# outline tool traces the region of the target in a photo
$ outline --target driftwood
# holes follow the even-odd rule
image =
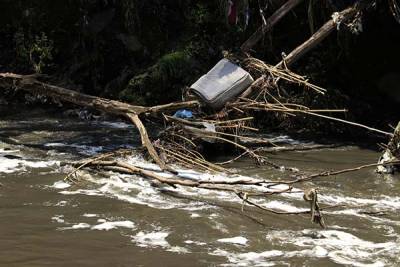
[[[284,59],[275,66],[275,70],[279,72],[279,69],[285,70],[292,65],[302,57],[325,39],[337,26],[340,23],[347,21],[353,17],[357,12],[359,10],[358,5],[354,5],[354,6],[346,9],[336,14],[334,20],[333,18],[327,22],[316,32],[307,40],[303,43],[290,52]],[[241,97],[246,97],[250,96],[253,92],[263,84],[267,77],[270,73],[264,74],[254,81],[250,87],[241,94]],[[262,30],[256,35],[260,38],[259,39],[251,38],[244,43],[241,47],[248,47],[250,43],[254,45],[255,43],[250,41],[250,39],[254,39],[256,43],[262,36]],[[293,76],[293,73],[290,73],[290,76]],[[261,61],[262,64],[268,65]],[[274,68],[269,67],[270,70]],[[287,4],[292,1],[288,1]]]
[[[354,6],[346,9],[338,13],[333,14],[333,18],[327,22],[316,32],[306,41],[292,51],[291,53],[284,57],[284,58],[281,62],[277,64],[277,67],[288,67],[292,65],[308,52],[320,43],[335,29],[339,29],[340,23],[344,23],[353,17],[359,10],[358,5]]]
[[[91,160],[87,160],[73,164],[78,168],[82,168],[83,163],[85,168],[99,168],[115,172],[138,175],[151,180],[156,187],[160,183],[176,188],[176,186],[190,187],[229,192],[236,194],[244,203],[270,213],[285,215],[292,215],[311,214],[311,221],[318,223],[323,227],[325,226],[321,212],[323,210],[341,207],[336,205],[322,207],[317,203],[316,192],[314,188],[306,188],[304,191],[304,199],[310,206],[310,210],[290,212],[267,208],[250,200],[250,198],[263,197],[288,193],[301,193],[301,191],[295,189],[291,186],[296,183],[303,183],[318,178],[332,176],[345,173],[357,171],[361,169],[374,167],[380,164],[369,164],[347,169],[312,174],[308,175],[300,176],[296,179],[291,181],[273,181],[261,179],[241,177],[218,180],[194,180],[181,177],[179,173],[175,174],[170,174],[168,178],[164,175],[160,175],[160,171],[152,169],[147,169],[124,162],[119,159],[105,159],[111,156],[108,154],[102,157],[98,156]],[[278,185],[287,185],[282,189],[274,189]],[[399,165],[400,161],[389,163]]]
[[[248,58],[243,60],[243,64],[249,68],[257,70],[262,73],[260,77],[255,80],[240,96],[236,102],[227,105],[230,107],[240,111],[251,110],[278,111],[293,115],[296,113],[301,113],[343,123],[362,128],[392,137],[394,134],[357,123],[317,113],[326,112],[346,112],[346,110],[311,110],[305,107],[294,106],[290,104],[282,104],[277,98],[272,97],[276,103],[272,104],[258,101],[258,97],[264,94],[269,94],[267,89],[263,89],[270,79],[274,80],[273,83],[277,83],[278,79],[301,85],[307,88],[315,90],[317,93],[324,94],[326,90],[309,82],[306,78],[290,71],[288,67],[292,65],[320,43],[336,28],[350,20],[360,11],[366,8],[371,4],[367,1],[362,1],[340,12],[337,12],[332,15],[332,19],[327,22],[307,40],[292,51],[289,55],[285,56],[281,62],[274,66],[269,65],[261,60],[253,58]],[[249,99],[251,95],[258,93],[256,99]],[[286,3],[289,7],[289,3],[294,4],[291,0]],[[244,45],[249,42],[250,38]]]
[[[126,115],[136,126],[141,136],[142,145],[147,148],[149,154],[160,167],[163,171],[167,169],[167,167],[164,161],[160,159],[160,158],[154,148],[148,136],[147,131],[142,122],[137,114],[131,113],[127,113]]]
[[[98,110],[112,114],[125,116],[135,124],[139,131],[143,145],[148,151],[153,160],[163,169],[168,169],[165,164],[160,158],[155,150],[153,145],[148,136],[146,128],[143,125],[139,117],[140,114],[149,113],[157,113],[169,110],[179,109],[184,107],[189,108],[197,107],[200,104],[196,101],[192,101],[173,103],[150,107],[138,106],[132,105],[118,101],[92,96],[68,89],[48,84],[37,80],[35,76],[29,75],[21,75],[10,73],[0,73],[0,87],[5,88],[13,88],[23,90],[30,93],[44,95],[55,99]]]
[[[121,115],[125,116],[125,114],[130,113],[138,115],[146,113],[155,113],[182,108],[193,108],[199,105],[198,101],[192,101],[172,103],[164,105],[160,105],[151,107],[138,106],[129,104],[122,102],[80,93],[76,91],[45,83],[37,80],[35,75],[21,75],[10,73],[0,73],[0,87],[5,88],[13,88],[18,90],[20,89],[30,93],[42,95],[59,100],[98,110],[111,114]]]
[[[246,141],[275,146],[267,140],[262,140],[244,134],[249,131],[258,131],[251,124],[251,113],[255,111],[282,113],[286,115],[305,114],[347,123],[347,121],[320,114],[324,112],[345,112],[346,110],[311,109],[298,104],[279,101],[279,93],[274,96],[270,89],[275,87],[279,79],[311,89],[320,94],[324,94],[325,89],[312,84],[305,78],[291,71],[287,67],[293,64],[328,36],[339,23],[347,21],[360,9],[357,4],[335,15],[335,19],[329,21],[308,40],[295,49],[276,66],[272,66],[258,59],[247,58],[243,63],[261,75],[235,102],[227,104],[224,110],[212,116],[202,116],[196,122],[169,116],[168,112],[183,108],[196,108],[200,105],[198,101],[188,101],[148,107],[127,104],[122,102],[88,95],[39,81],[36,76],[7,73],[0,73],[0,88],[20,89],[30,93],[44,95],[51,98],[125,117],[135,124],[140,133],[143,146],[156,164],[160,167],[160,171],[150,170],[124,162],[121,158],[126,153],[107,153],[76,164],[77,168],[67,176],[66,180],[73,181],[77,170],[92,168],[99,168],[112,171],[138,175],[163,184],[174,187],[181,186],[234,192],[244,203],[275,214],[312,214],[312,222],[318,222],[324,227],[323,219],[317,202],[316,191],[305,190],[306,201],[311,203],[310,211],[290,212],[269,209],[249,199],[252,197],[261,197],[294,192],[292,185],[312,180],[319,177],[335,175],[380,165],[394,165],[400,162],[394,161],[366,165],[349,169],[311,174],[297,174],[299,170],[292,168],[282,168],[288,170],[292,170],[297,173],[292,180],[267,181],[263,179],[243,178],[243,177],[209,181],[193,180],[182,177],[168,164],[173,162],[189,168],[196,168],[210,172],[231,172],[220,165],[229,163],[243,156],[250,156],[260,164],[265,163],[275,168],[283,167],[268,161],[268,157],[258,154],[259,150],[247,148]],[[228,144],[242,151],[238,157],[219,164],[208,162],[197,149],[204,139]],[[270,29],[302,0],[289,0],[268,19],[266,24],[261,26],[241,47],[243,52],[249,51],[262,37]],[[165,120],[166,126],[159,140],[153,143],[150,139],[140,117],[149,114],[157,115]],[[350,124],[392,136],[398,144],[398,133],[392,134],[355,123]],[[168,177],[160,174],[164,171],[169,171]],[[212,130],[206,129],[209,124],[214,125]],[[284,189],[273,189],[278,185]],[[313,197],[307,192],[315,192]],[[274,151],[273,147],[268,151]]]
[[[358,5],[354,5],[354,6],[346,9],[340,12],[335,15],[335,19],[333,18],[327,22],[316,32],[306,41],[296,48],[290,53],[280,62],[274,67],[278,68],[284,68],[286,69],[293,64],[303,56],[326,38],[335,28],[338,28],[337,25],[350,19],[357,13],[358,9]],[[247,47],[251,47],[259,40],[260,40],[265,32],[266,27],[263,24],[242,46],[242,50],[248,50]],[[262,84],[266,77],[266,75],[264,74],[253,82],[253,83],[247,90],[242,93],[241,97],[247,97],[252,93],[254,89],[259,87]],[[293,8],[292,4],[299,4],[295,1],[288,1],[282,8],[286,5],[289,7]],[[271,20],[275,21],[272,17],[271,15]]]
[[[328,149],[340,147],[340,145],[332,144],[328,145],[316,144],[308,144],[310,145],[304,144],[306,145],[298,145],[282,146],[266,147],[262,147],[258,150],[265,152],[280,152],[299,151],[305,151],[323,149]]]
[[[309,210],[290,212],[267,208],[250,200],[251,197],[262,197],[294,192],[292,187],[288,186],[283,189],[271,189],[270,182],[262,179],[248,178],[233,178],[216,181],[200,180],[193,180],[182,177],[178,174],[174,175],[172,174],[168,177],[160,175],[158,171],[146,169],[142,167],[137,166],[118,160],[105,160],[98,157],[83,163],[83,164],[79,162],[74,164],[79,168],[85,164],[85,167],[101,168],[102,169],[127,174],[139,175],[152,181],[154,186],[158,186],[159,183],[167,185],[175,188],[178,186],[199,188],[203,189],[230,192],[236,194],[244,203],[270,213],[284,215],[296,215],[309,214],[313,215],[313,207]],[[337,204],[332,206],[321,207],[319,211],[327,209],[338,208]],[[302,191],[297,191],[295,192],[299,193]]]

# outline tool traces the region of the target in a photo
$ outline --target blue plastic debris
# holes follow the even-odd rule
[[[182,109],[177,111],[176,111],[174,115],[172,116],[174,117],[184,119],[189,119],[193,118],[193,114],[192,111],[184,109]]]

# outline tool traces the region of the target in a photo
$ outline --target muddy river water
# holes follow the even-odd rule
[[[371,169],[320,179],[313,183],[298,185],[298,189],[314,186],[318,187],[320,194],[319,199],[322,204],[347,206],[325,211],[327,228],[323,229],[310,222],[309,215],[274,215],[246,206],[242,213],[240,199],[232,193],[178,188],[174,189],[155,188],[145,179],[139,177],[110,173],[97,174],[80,172],[81,182],[77,185],[64,184],[63,179],[72,168],[64,163],[120,147],[134,147],[140,145],[135,129],[126,123],[111,121],[85,121],[77,118],[38,109],[26,110],[3,109],[0,115],[0,266],[288,266],[400,266],[400,176],[380,176]],[[380,155],[377,151],[347,145],[336,148],[297,152],[283,152],[270,155],[271,160],[283,165],[295,167],[305,172],[312,173],[329,169],[341,169],[375,162]],[[271,169],[267,166],[255,166],[251,160],[242,159],[229,166],[245,176],[275,179],[288,177],[291,173]],[[266,207],[287,211],[300,211],[308,208],[300,192],[262,199],[260,203]],[[137,164],[150,165],[138,156],[129,159]],[[184,169],[194,177],[213,176]],[[297,142],[286,136],[275,136],[283,142]]]

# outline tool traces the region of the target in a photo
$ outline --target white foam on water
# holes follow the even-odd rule
[[[260,203],[266,203],[262,206],[265,206],[266,208],[278,210],[288,212],[303,212],[308,210],[303,208],[298,208],[286,202],[280,201],[275,201],[275,200],[273,201],[266,202],[264,201]]]
[[[64,215],[56,215],[51,218],[52,220],[57,222],[58,223],[63,223],[65,222],[64,217]]]
[[[138,176],[123,175],[112,173],[110,173],[110,177],[106,178],[96,178],[86,174],[85,178],[94,184],[100,185],[97,189],[80,189],[72,191],[68,191],[64,190],[59,193],[69,195],[80,194],[104,196],[115,198],[131,203],[142,205],[146,205],[150,207],[161,209],[166,209],[179,208],[192,211],[197,210],[207,209],[211,207],[210,205],[206,205],[202,202],[194,201],[189,204],[187,202],[179,201],[171,201],[171,197],[161,194],[158,188],[152,187],[148,180]],[[180,192],[183,190],[177,189],[171,189],[172,191]]]
[[[400,226],[400,221],[397,221],[386,218],[385,217],[370,215],[363,213],[366,210],[360,209],[355,209],[349,208],[351,209],[347,209],[335,211],[326,211],[323,213],[334,215],[348,215],[362,218],[375,223],[380,224],[392,225],[396,226]]]
[[[320,258],[325,257],[329,254],[328,250],[320,246],[315,246],[314,248],[310,249],[303,250],[290,252],[285,253],[285,256],[290,257],[300,257],[298,256],[307,257],[315,257]]]
[[[220,250],[212,253],[226,257],[232,266],[271,266],[281,260],[285,263],[285,258],[299,257],[306,258],[326,258],[339,264],[358,266],[381,266],[394,261],[400,252],[399,240],[392,239],[397,236],[392,235],[390,241],[378,243],[361,239],[348,232],[353,229],[335,227],[335,229],[318,231],[317,238],[312,236],[312,231],[272,231],[267,238],[271,239],[274,246],[272,250],[239,253]],[[205,189],[187,188],[179,186],[175,189],[167,186],[160,188],[151,187],[150,181],[140,176],[118,174],[110,172],[110,176],[106,178],[99,178],[88,175],[84,177],[93,184],[96,189],[63,190],[59,193],[66,194],[80,194],[111,197],[119,200],[160,209],[180,209],[189,211],[190,217],[195,218],[201,216],[195,210],[214,209],[216,208],[195,200],[190,201],[174,198],[159,191],[187,196],[188,200],[192,196],[208,199],[226,201],[241,204],[241,200],[234,193],[224,192],[217,192]],[[372,208],[373,211],[383,209],[397,211],[400,207],[400,197],[375,196],[370,199],[355,196],[335,195],[331,194],[319,194],[319,201],[324,204],[335,205],[345,204],[349,207],[356,206],[361,208],[347,208],[340,210],[325,210],[327,214],[333,214],[356,216],[372,220],[377,224],[397,225],[398,222],[385,218],[369,216],[358,212],[364,207]],[[307,205],[302,199],[303,192],[299,190],[296,194],[283,194],[277,199],[271,201],[255,198],[251,200],[264,207],[287,212],[300,212],[308,210]],[[132,237],[132,242],[142,247],[161,247],[172,252],[187,253],[179,247],[173,248],[166,239],[169,233],[164,231],[145,232],[141,231]],[[213,181],[226,180],[227,175],[214,175],[207,173],[201,173],[191,170],[178,170],[180,176],[187,179],[207,181]],[[210,227],[216,229],[229,236],[229,228],[223,224],[223,219],[217,220],[219,213],[206,216],[210,219]],[[170,174],[160,173],[158,166],[145,162],[141,157],[131,157],[128,161],[133,164],[156,171],[165,178]],[[228,243],[240,245],[247,245],[248,241],[245,237],[219,238],[218,243]],[[186,240],[185,244],[203,246],[208,244],[197,241]],[[234,175],[228,177],[232,179],[257,179],[255,178]],[[97,222],[107,228],[110,222],[104,220]],[[277,186],[274,190],[283,190],[286,186]]]
[[[305,237],[303,241],[301,236],[290,236],[286,233],[282,235],[283,250],[271,250],[259,252],[248,252],[242,253],[226,251],[218,248],[209,254],[211,255],[222,256],[227,258],[230,264],[224,264],[224,266],[275,266],[281,260],[285,260],[289,258],[328,258],[335,263],[348,266],[373,267],[385,266],[389,264],[393,263],[393,259],[397,259],[397,254],[400,249],[394,246],[398,245],[391,242],[383,243],[375,243],[362,240],[350,234],[342,232],[327,230],[322,233],[319,237],[311,238]],[[291,243],[291,238],[294,244],[298,246],[299,250],[286,251],[287,244]],[[390,251],[392,260],[386,260],[386,255]],[[305,235],[308,231],[303,231]],[[305,249],[301,248],[308,247]]]
[[[40,168],[55,167],[53,166],[59,167],[60,165],[60,161],[53,161],[55,160],[47,161],[29,161],[25,160],[21,163],[25,166],[33,168]]]
[[[226,257],[231,264],[232,265],[224,264],[224,266],[273,266],[276,264],[272,260],[277,257],[281,256],[285,253],[281,252],[283,251],[273,250],[261,252],[255,252],[239,253],[229,252],[221,249],[217,249],[209,254],[211,255],[220,256]]]
[[[21,168],[20,161],[15,159],[10,159],[3,157],[0,156],[0,173],[12,173],[21,170]]]
[[[60,230],[74,230],[83,229],[87,229],[91,227],[91,225],[87,223],[77,223],[79,224],[75,224],[69,227],[65,227],[57,228]]]
[[[170,232],[145,232],[141,231],[134,236],[132,236],[132,240],[137,246],[144,247],[156,247],[171,248],[170,244],[166,241],[166,237],[168,237],[169,233]]]
[[[1,148],[0,149],[0,155],[3,154],[17,153],[21,151],[19,150],[9,150]]]
[[[377,209],[381,209],[400,210],[400,197],[396,197],[382,196],[379,198],[374,198],[368,199],[364,198],[360,198],[345,196],[339,194],[335,195],[329,195],[321,194],[319,196],[319,200],[326,203],[330,203],[332,205],[338,205],[342,204],[358,206],[368,206],[373,207]]]
[[[350,233],[337,230],[321,230],[319,231],[306,229],[302,231],[272,231],[265,237],[274,244],[279,244],[284,250],[289,244],[297,246],[299,250],[284,252],[285,257],[324,257],[328,258],[334,262],[340,264],[355,266],[385,266],[387,261],[393,261],[393,259],[397,259],[400,252],[400,244],[399,240],[394,240],[386,242],[376,243],[361,239]]]
[[[207,245],[207,243],[198,241],[189,240],[185,240],[184,243],[187,244],[194,244],[199,246],[203,246]]]
[[[100,224],[92,226],[91,229],[94,230],[105,230],[107,231],[112,229],[121,228],[126,228],[135,229],[135,224],[131,221],[125,220],[127,221],[120,221],[104,222]]]
[[[298,140],[296,140],[287,135],[272,135],[274,134],[269,135],[267,134],[266,136],[269,142],[270,141],[272,143],[283,143],[293,145],[306,144],[310,144],[308,145],[316,144],[313,142],[302,142]]]
[[[58,189],[65,189],[70,187],[71,186],[70,184],[63,181],[56,181],[52,186],[53,188]]]
[[[22,159],[14,158],[16,159],[11,159],[4,157],[0,156],[0,173],[4,173],[8,174],[18,172],[25,172],[27,171],[27,167],[35,169],[40,168],[60,167],[60,161],[51,160],[49,161],[34,161],[21,158]]]
[[[98,217],[98,215],[96,214],[88,213],[86,213],[81,216],[89,218]]]
[[[161,171],[160,167],[158,165],[150,163],[143,159],[143,157],[139,155],[133,155],[131,156],[126,158],[125,160],[127,163],[135,165],[139,167],[146,168],[150,170]]]
[[[79,190],[71,191],[62,191],[58,192],[61,194],[68,195],[75,195],[79,194],[91,196],[103,196],[104,194],[95,189],[77,189]]]
[[[89,156],[92,156],[97,154],[103,151],[104,149],[104,147],[103,146],[99,146],[81,145],[73,145],[72,147],[78,150],[81,154]]]
[[[234,193],[222,191],[218,192],[211,190],[178,186],[175,188],[164,186],[157,188],[152,186],[148,179],[138,176],[120,174],[109,172],[110,176],[106,178],[100,178],[89,175],[80,174],[79,176],[99,186],[94,189],[80,189],[72,191],[66,190],[59,192],[66,195],[83,194],[94,196],[104,196],[114,198],[134,204],[143,205],[159,209],[171,209],[176,208],[193,212],[199,210],[215,209],[216,207],[201,201],[192,200],[189,203],[185,200],[179,200],[175,198],[171,202],[171,196],[161,193],[160,190],[172,193],[186,196],[191,197],[215,200],[238,203],[242,202]],[[253,181],[260,181],[260,179],[238,175],[230,175],[220,174],[216,175],[208,173],[200,173],[194,170],[178,169],[178,176],[193,180],[213,182],[224,181],[228,178],[232,181],[240,180]],[[132,156],[124,160],[130,163],[157,172],[157,174],[166,177],[171,177],[171,174],[160,172],[160,168],[157,165],[149,163],[139,156]],[[259,200],[255,199],[253,201],[270,208],[276,208],[280,210],[294,212],[304,210],[282,201],[276,201],[266,202],[264,198]],[[265,192],[280,191],[288,187],[284,185],[278,185],[272,188],[265,188]],[[224,232],[227,230],[221,225],[215,225]],[[246,186],[246,189],[255,189],[251,186]],[[192,219],[198,216],[193,214]]]
[[[223,243],[228,243],[242,245],[247,245],[248,239],[244,237],[240,236],[236,236],[238,237],[227,238],[219,239],[216,241]]]
[[[69,203],[67,201],[63,200],[61,201],[60,201],[55,204],[54,205],[54,206],[58,206],[63,207],[67,205]]]
[[[97,146],[78,144],[72,144],[53,142],[55,143],[47,143],[43,145],[46,147],[68,147],[77,150],[78,153],[89,156],[92,156],[104,150],[104,147],[102,146]]]
[[[167,251],[176,253],[181,254],[186,254],[191,252],[186,248],[177,246],[173,246],[165,250]]]
[[[59,192],[63,194],[78,194],[101,195],[114,198],[131,203],[148,206],[159,209],[171,209],[176,208],[191,211],[210,209],[215,209],[215,206],[210,205],[200,201],[193,200],[188,203],[188,201],[175,199],[171,201],[172,197],[166,194],[162,194],[160,190],[189,197],[193,196],[208,199],[239,203],[242,201],[233,193],[222,191],[218,192],[211,190],[178,186],[175,188],[164,186],[160,188],[153,187],[147,179],[139,176],[119,174],[109,172],[110,176],[106,178],[101,178],[88,176],[84,177],[95,185],[96,183],[99,187],[95,189],[85,190],[65,191]],[[201,173],[191,170],[177,169],[179,176],[188,179],[212,182],[224,181],[228,178],[232,181],[240,180],[253,181],[260,181],[260,179],[238,175],[228,176],[223,174],[215,175],[208,173]],[[133,156],[125,160],[129,163],[157,172],[157,174],[166,177],[171,177],[171,174],[160,172],[160,168],[156,165],[147,162],[138,156]],[[272,202],[269,204],[272,208],[279,204],[282,204],[281,209],[291,211],[301,210],[288,204],[285,206],[283,203]],[[288,187],[280,185],[273,188],[265,189],[268,192],[284,189]],[[250,190],[253,186],[247,186]]]
[[[215,220],[211,220],[212,225],[211,226],[212,228],[220,231],[221,233],[228,234],[229,232],[228,227],[227,229],[226,225],[221,222]]]

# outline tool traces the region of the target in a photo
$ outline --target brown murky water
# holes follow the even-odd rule
[[[308,216],[292,215],[272,215],[247,206],[242,214],[240,200],[233,194],[181,189],[171,190],[152,188],[146,180],[139,177],[113,174],[99,175],[81,173],[83,182],[76,186],[69,186],[61,181],[71,167],[60,167],[67,161],[118,147],[134,146],[138,144],[133,128],[123,123],[99,122],[88,122],[39,110],[27,111],[9,111],[0,117],[0,266],[274,266],[398,266],[400,249],[400,176],[379,176],[371,169],[318,180],[314,183],[299,185],[299,189],[316,185],[321,192],[320,201],[324,204],[345,204],[346,206],[326,212],[327,230],[310,223]],[[311,173],[327,169],[341,169],[374,162],[380,156],[377,152],[353,146],[345,146],[333,149],[325,149],[303,152],[289,152],[270,155],[271,160]],[[239,170],[242,175],[272,179],[287,178],[290,173],[252,165],[250,160],[243,159],[230,166]],[[259,200],[263,206],[290,211],[308,208],[300,193],[285,195]],[[383,216],[366,215],[362,212],[385,211]],[[139,158],[131,158],[137,163],[147,164]],[[208,175],[191,172],[194,177]]]

